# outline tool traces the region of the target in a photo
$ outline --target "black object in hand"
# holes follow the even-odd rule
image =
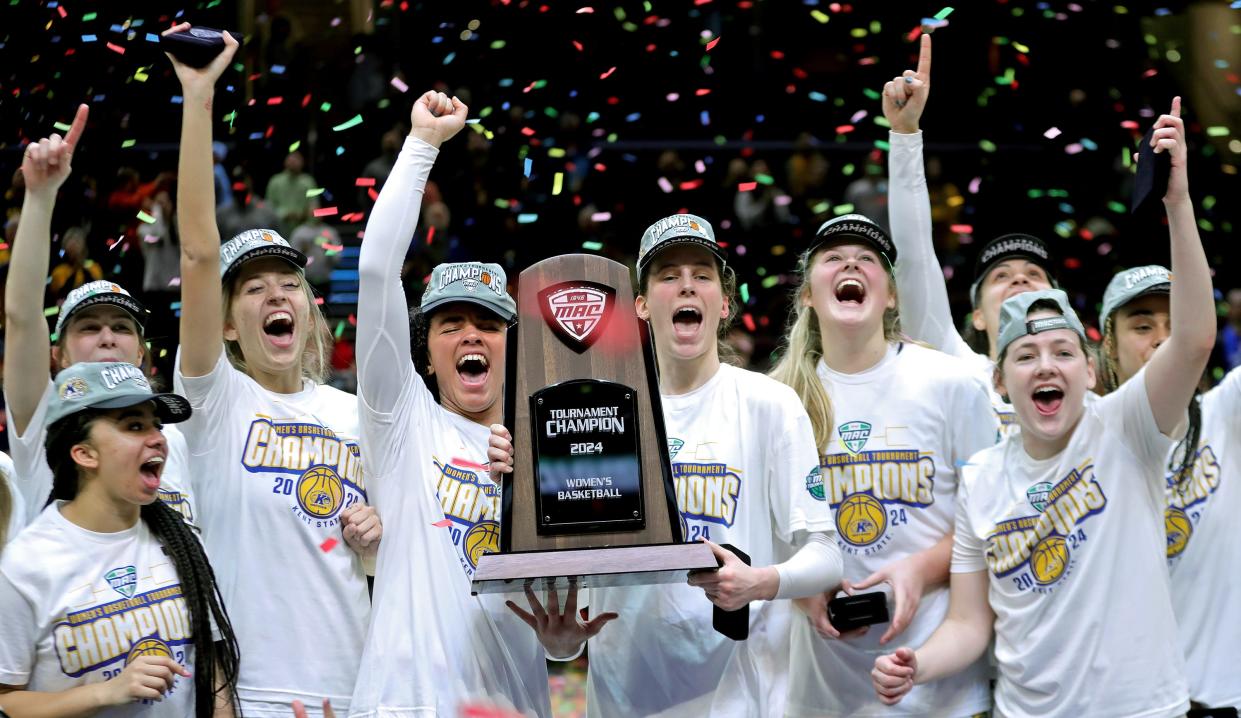
[[[160,38],[163,49],[171,54],[181,62],[192,67],[201,68],[209,64],[225,47],[223,33],[228,32],[240,45],[244,39],[241,34],[231,31],[223,31],[195,25],[188,30],[167,35]]]
[[[1136,214],[1145,207],[1161,200],[1166,193],[1171,169],[1171,155],[1166,151],[1156,153],[1151,144],[1154,130],[1153,126],[1142,139],[1138,152],[1137,172],[1131,202],[1131,213]]]
[[[713,627],[715,631],[735,641],[747,640],[748,636],[750,612],[748,603],[740,608],[733,611],[726,611],[718,606],[713,606]],[[721,544],[721,547],[732,552],[746,565],[751,565],[751,557],[739,549],[729,544]]]
[[[885,592],[872,592],[835,598],[829,601],[827,608],[829,623],[839,631],[843,632],[879,623],[884,623],[890,621]]]

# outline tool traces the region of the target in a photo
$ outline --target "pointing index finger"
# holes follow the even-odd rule
[[[931,70],[932,44],[930,34],[922,33],[921,48],[917,71],[918,78],[925,81],[929,79],[929,75]]]
[[[1172,101],[1172,105],[1170,114],[1174,117],[1181,118],[1181,100],[1180,96],[1175,96]]]
[[[89,112],[89,107],[85,104],[80,104],[77,110],[71,127],[64,139],[65,143],[71,146],[71,149],[75,147],[85,127]]]

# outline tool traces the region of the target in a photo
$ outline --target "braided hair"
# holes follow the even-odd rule
[[[215,711],[217,679],[227,694],[237,716],[241,714],[235,697],[240,651],[211,566],[199,541],[181,515],[161,501],[157,500],[140,508],[140,518],[163,547],[173,564],[188,608],[195,658],[193,674],[196,718],[211,718]],[[92,424],[105,413],[95,410],[84,410],[62,418],[48,428],[45,444],[47,459],[53,473],[53,485],[47,503],[57,500],[71,501],[77,496],[80,477],[78,466],[71,457],[71,447],[87,439]],[[212,620],[223,638],[217,643],[212,636]]]

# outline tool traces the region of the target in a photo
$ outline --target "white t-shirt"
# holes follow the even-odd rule
[[[343,543],[339,512],[356,502],[366,502],[355,397],[331,387],[306,383],[303,391],[292,395],[270,392],[230,365],[222,349],[215,368],[203,377],[184,377],[178,353],[175,385],[193,406],[193,417],[183,423],[191,471],[197,478],[196,504],[203,510],[198,522],[243,655],[236,691],[245,715],[287,714],[289,701],[300,698],[312,712],[328,696],[337,710],[346,711],[355,676],[370,606],[366,578],[359,558]]]
[[[820,360],[818,373],[831,399],[835,423],[814,495],[830,505],[837,520],[837,540],[844,557],[844,578],[856,583],[886,565],[932,547],[952,531],[959,465],[976,452],[995,443],[998,425],[984,387],[960,360],[937,351],[909,343],[889,346],[886,356],[872,368],[852,375],[835,372]],[[805,619],[793,623],[793,654],[788,715],[798,717],[927,715],[966,716],[985,711],[990,707],[985,661],[980,660],[960,674],[916,687],[896,706],[883,706],[876,697],[870,675],[876,657],[892,651],[878,642],[888,625],[876,625],[859,639],[823,640]],[[921,646],[947,615],[948,588],[945,584],[927,590],[912,621],[899,639],[902,645]],[[888,590],[885,584],[867,591]]]
[[[925,177],[922,150],[922,134],[920,130],[913,134],[889,133],[889,208],[892,236],[900,258],[894,270],[899,292],[902,330],[911,337],[965,361],[986,387],[1003,433],[1007,435],[1018,431],[1014,409],[994,388],[993,378],[995,363],[986,355],[975,352],[962,338],[956,327],[948,297],[945,278],[934,250],[930,200]]]
[[[791,556],[796,532],[835,532],[827,503],[815,499],[806,487],[817,475],[817,460],[810,421],[792,389],[766,376],[723,364],[717,374],[696,390],[680,395],[661,395],[684,540],[731,544],[751,556],[752,566],[770,566]],[[591,590],[591,614],[615,611],[620,615],[589,642],[588,714],[598,716],[781,716],[787,692],[789,623],[794,609],[787,600],[751,602],[749,639],[735,643],[712,628],[713,605],[701,590],[686,583]]]
[[[1168,476],[1168,507],[1165,513],[1168,555],[1173,591],[1173,601],[1192,699],[1205,705],[1241,707],[1241,618],[1236,609],[1241,603],[1241,536],[1237,532],[1236,516],[1241,513],[1241,391],[1241,369],[1233,369],[1222,382],[1202,397],[1202,432],[1192,472],[1179,483],[1174,476]]]
[[[7,543],[12,541],[26,524],[24,512],[25,508],[24,500],[15,480],[15,468],[11,458],[6,454],[0,451],[0,479],[4,484],[9,496],[10,506],[10,512],[4,534],[0,541],[0,554],[2,554]]]
[[[952,572],[989,572],[989,602],[995,613],[995,655],[999,674],[994,696],[998,716],[1178,717],[1188,709],[1188,695],[1169,587],[1163,521],[1165,479],[1164,461],[1172,441],[1160,433],[1151,411],[1143,370],[1106,398],[1086,392],[1084,412],[1065,450],[1050,459],[1035,460],[1026,453],[1018,435],[973,456],[963,469],[959,493]]]
[[[96,533],[75,525],[60,514],[61,501],[48,506],[7,548],[0,563],[0,684],[25,685],[31,691],[56,692],[83,685],[99,683],[121,674],[128,662],[138,655],[167,655],[194,673],[192,625],[175,567],[144,522],[117,533]],[[94,714],[102,718],[139,715],[152,717],[191,718],[194,714],[194,679],[176,676],[173,688],[159,701],[113,707]]]
[[[441,407],[416,372],[410,356],[409,322],[399,269],[417,220],[420,198],[437,150],[422,142],[408,138],[369,220],[359,262],[360,288],[357,331],[360,418],[364,445],[380,448],[365,455],[371,501],[385,522],[377,561],[373,611],[349,716],[456,717],[463,701],[482,698],[510,702],[526,715],[551,716],[545,655],[535,633],[503,604],[506,597],[525,607],[525,596],[470,595],[470,578],[483,551],[499,549],[500,492],[486,469],[489,429]],[[495,358],[491,371],[504,372],[502,360]]]
[[[23,500],[23,525],[32,521],[42,513],[52,489],[53,475],[46,458],[45,443],[47,432],[45,425],[48,403],[54,391],[54,384],[49,378],[47,387],[27,425],[24,435],[19,435],[11,420],[8,426],[11,453],[16,472],[13,478],[20,489]],[[190,474],[188,469],[185,439],[175,423],[162,427],[169,453],[160,480],[159,499],[178,511],[193,525],[198,525]]]

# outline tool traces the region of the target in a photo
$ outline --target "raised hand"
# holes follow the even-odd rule
[[[185,102],[206,102],[209,107],[215,84],[234,57],[239,45],[236,39],[226,32],[221,35],[226,47],[204,68],[194,68],[182,63],[169,53],[165,53],[171,61],[177,76],[181,83]],[[191,27],[190,23],[183,22],[163,32],[163,36],[178,32],[188,31]]]
[[[920,118],[924,110],[929,95],[931,63],[931,35],[924,33],[921,38],[921,47],[917,70],[905,70],[903,74],[886,83],[882,95],[882,106],[885,117],[890,124],[893,131],[903,134],[912,134],[918,131]]]
[[[880,701],[887,705],[895,705],[912,689],[917,669],[917,661],[915,652],[911,648],[903,647],[897,649],[894,653],[880,656],[875,661],[871,674],[873,684]]]
[[[1166,193],[1163,199],[1165,203],[1181,201],[1189,202],[1187,170],[1187,149],[1185,141],[1184,123],[1181,117],[1181,98],[1177,96],[1173,98],[1169,114],[1162,114],[1155,123],[1151,143],[1156,153],[1169,152],[1171,166]]]
[[[411,136],[418,138],[437,148],[445,141],[457,134],[464,126],[468,111],[468,107],[456,97],[449,98],[444,92],[428,91],[415,102],[411,114]]]
[[[71,160],[76,145],[86,125],[89,109],[87,105],[81,104],[78,108],[69,131],[63,139],[59,134],[53,134],[49,137],[27,145],[21,166],[21,170],[26,186],[26,192],[47,200],[54,200],[57,191],[71,172]]]
[[[163,697],[173,686],[177,675],[187,678],[191,677],[190,672],[171,658],[166,656],[140,656],[128,664],[120,674],[100,685],[104,691],[103,702],[107,705],[125,705],[141,700],[161,701]]]
[[[510,601],[506,601],[507,607],[535,631],[541,643],[552,657],[568,657],[578,652],[583,642],[597,634],[608,623],[620,615],[614,612],[605,612],[587,621],[585,608],[579,613],[577,607],[578,587],[576,581],[571,580],[563,611],[561,613],[556,589],[550,589],[546,609],[538,599],[530,585],[525,586],[525,592],[530,609],[529,613]]]

